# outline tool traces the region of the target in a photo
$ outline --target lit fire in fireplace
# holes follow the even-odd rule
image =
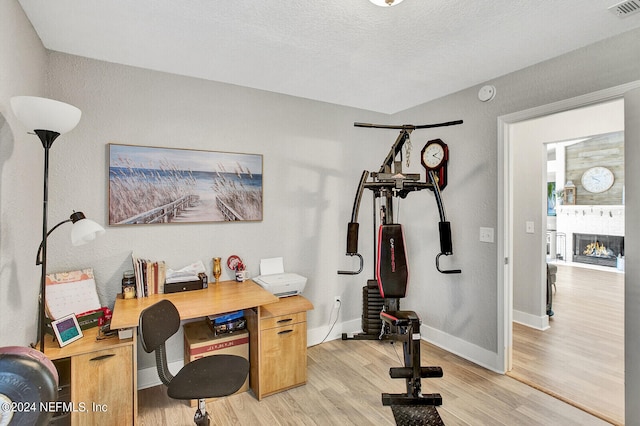
[[[616,257],[613,251],[609,249],[603,244],[598,241],[588,244],[582,254],[589,256],[606,257]]]

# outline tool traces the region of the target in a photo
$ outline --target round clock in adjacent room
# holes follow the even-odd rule
[[[614,184],[614,175],[607,167],[597,166],[591,168],[584,172],[581,179],[582,186],[589,192],[596,193],[601,193],[607,191]]]

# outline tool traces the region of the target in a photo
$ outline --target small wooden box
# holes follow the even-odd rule
[[[218,336],[215,336],[206,321],[199,321],[190,323],[184,325],[184,360],[185,364],[205,356],[227,354],[241,356],[249,361],[249,334],[247,330],[243,330]],[[235,393],[246,392],[249,388],[249,377],[248,376],[243,386]],[[191,407],[197,406],[197,400],[191,400]],[[207,402],[214,400],[216,398],[210,398]]]

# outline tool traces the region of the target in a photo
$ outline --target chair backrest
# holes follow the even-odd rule
[[[140,315],[139,322],[139,334],[141,338],[141,343],[143,348],[148,354],[163,346],[167,339],[174,335],[179,330],[180,324],[180,316],[175,306],[168,300],[162,300],[157,303],[143,310]]]

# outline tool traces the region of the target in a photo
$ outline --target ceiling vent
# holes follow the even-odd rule
[[[611,12],[618,16],[622,18],[640,12],[640,0],[628,0],[619,3],[608,8]]]

